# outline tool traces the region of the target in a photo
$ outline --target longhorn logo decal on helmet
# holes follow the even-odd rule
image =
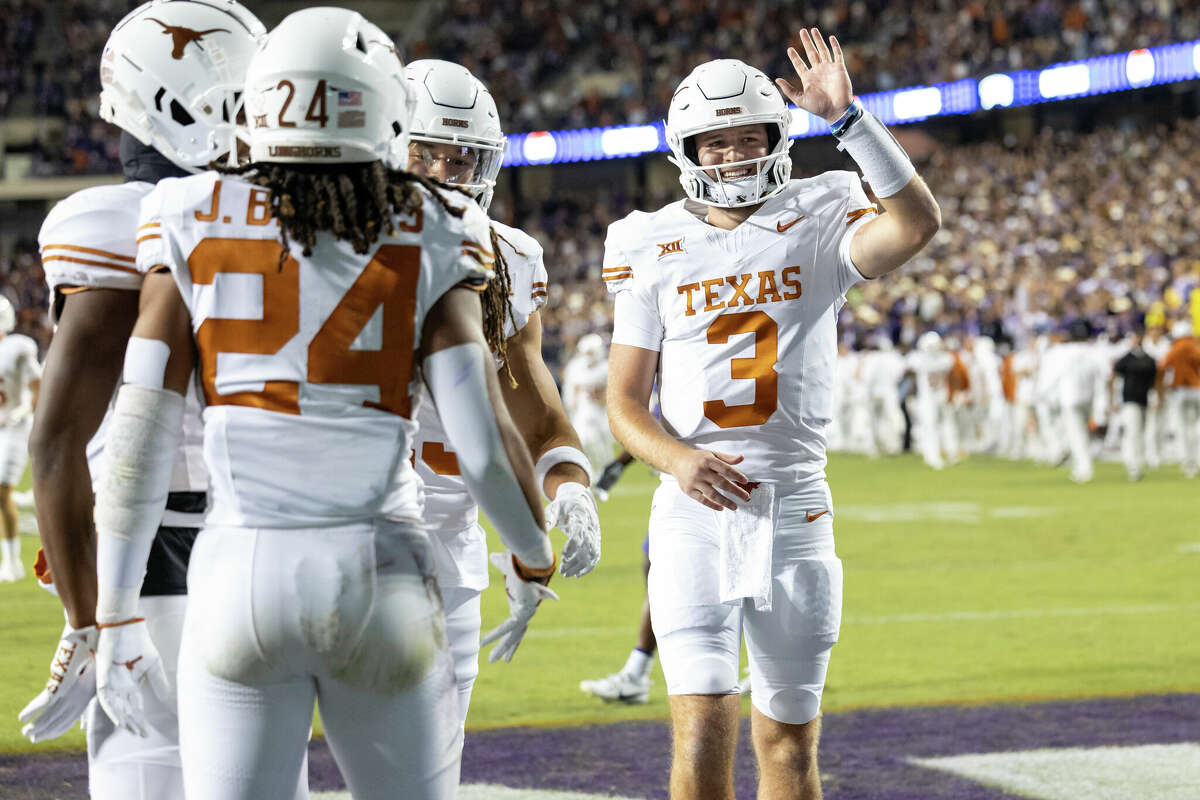
[[[218,32],[233,33],[227,28],[215,28],[199,31],[182,26],[169,25],[156,18],[146,17],[147,21],[152,21],[162,26],[164,35],[171,35],[173,44],[172,58],[176,60],[182,60],[187,45],[194,43],[199,44],[205,36]]]

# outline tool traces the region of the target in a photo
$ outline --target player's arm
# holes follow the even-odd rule
[[[544,530],[544,518],[531,458],[505,406],[493,362],[482,332],[482,308],[477,291],[460,285],[443,295],[426,316],[422,333],[420,357],[426,384],[430,389],[468,489],[500,533],[502,539],[530,578],[549,579],[555,565],[553,551]]]
[[[507,407],[531,454],[539,459],[557,448],[571,448],[580,454],[574,460],[557,460],[537,470],[538,477],[544,477],[539,486],[547,498],[554,499],[561,484],[571,482],[588,486],[590,481],[579,437],[569,420],[555,382],[542,357],[542,330],[539,311],[531,314],[527,323],[516,335],[508,340],[507,362],[517,386],[507,381],[500,381],[502,393]]]
[[[137,315],[138,292],[126,290],[99,288],[67,294],[48,354],[41,380],[40,401],[36,407],[30,439],[30,452],[36,513],[46,561],[56,589],[66,611],[69,624],[77,629],[94,625],[96,601],[96,546],[93,516],[94,498],[85,448],[102,421],[120,377],[126,343]]]
[[[795,48],[788,48],[788,55],[796,72],[799,88],[783,78],[775,80],[783,94],[800,108],[826,119],[843,149],[854,159],[886,212],[865,224],[855,232],[850,249],[851,260],[865,278],[875,278],[895,270],[916,254],[933,238],[941,224],[940,208],[925,183],[917,174],[908,156],[883,125],[855,100],[840,45],[835,37],[830,37],[828,47],[817,29],[799,31],[799,36],[807,64]]]
[[[742,457],[693,448],[672,437],[648,409],[659,357],[658,351],[635,346],[614,343],[610,348],[607,393],[607,405],[610,427],[617,440],[637,458],[652,467],[675,477],[686,495],[715,510],[737,508],[731,497],[746,501],[750,494],[738,485],[748,483],[747,478],[731,465],[742,462]],[[625,302],[618,295],[618,303]]]
[[[126,352],[123,384],[117,396],[106,440],[107,474],[96,508],[98,596],[96,618],[100,634],[97,652],[97,695],[105,711],[116,725],[144,737],[146,729],[141,696],[145,683],[165,702],[171,702],[164,668],[142,618],[137,616],[138,599],[151,546],[165,509],[176,452],[182,432],[185,394],[195,361],[190,316],[171,275],[164,270],[147,274],[141,290],[139,312]]]
[[[535,477],[538,486],[551,502],[546,511],[547,523],[562,530],[569,538],[562,551],[561,572],[566,577],[580,577],[594,569],[601,555],[601,535],[597,509],[589,488],[589,466],[578,435],[568,419],[555,382],[542,357],[542,329],[539,312],[534,310],[525,326],[507,342],[507,363],[516,382],[500,381],[505,403],[535,462]]]

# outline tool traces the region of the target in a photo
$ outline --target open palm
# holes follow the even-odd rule
[[[799,80],[799,89],[784,78],[777,78],[776,83],[787,98],[798,107],[832,122],[844,112],[853,99],[853,92],[840,45],[835,37],[830,36],[828,48],[818,28],[808,30],[800,30],[799,37],[807,60],[807,64],[795,47],[789,47],[787,53]]]

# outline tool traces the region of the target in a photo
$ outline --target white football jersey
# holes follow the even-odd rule
[[[582,355],[575,355],[569,360],[563,369],[563,396],[565,409],[572,420],[578,417],[593,414],[604,409],[604,396],[607,380],[607,362],[602,359],[592,361],[590,357]]]
[[[848,255],[853,234],[875,214],[856,174],[839,170],[808,179],[795,179],[733,231],[709,225],[690,209],[705,209],[680,200],[654,213],[636,212],[609,226],[602,276],[616,299],[613,343],[659,351],[662,422],[668,431],[690,445],[745,456],[739,467],[752,481],[771,482],[811,493],[814,504],[829,500],[824,478],[825,429],[832,416],[832,392],[836,359],[836,319],[846,291],[862,278]]]
[[[430,398],[421,405],[417,418],[419,426],[414,445],[414,463],[425,490],[425,521],[432,534],[442,533],[443,542],[452,555],[440,571],[439,579],[443,585],[465,586],[482,590],[488,583],[486,542],[473,527],[478,520],[478,509],[460,474],[456,455],[451,451],[436,409]],[[510,275],[512,319],[506,320],[505,337],[510,338],[525,327],[533,313],[545,304],[547,296],[547,278],[542,247],[528,234],[499,222],[491,221]],[[458,573],[446,574],[451,562]]]
[[[44,273],[51,292],[51,317],[57,322],[66,294],[93,289],[140,290],[143,278],[136,266],[139,203],[155,186],[144,181],[88,188],[75,193],[55,205],[44,221],[39,234],[39,243]],[[198,396],[193,389],[188,394],[181,445],[177,454],[170,487],[171,491],[207,492],[208,478],[202,455],[202,428]],[[97,490],[103,485],[105,472],[104,445],[109,417],[107,413],[86,449],[93,489]],[[166,524],[194,526],[200,524],[199,516],[167,512],[164,518]]]
[[[200,361],[200,381],[205,400],[204,453],[212,478],[208,524],[253,527],[305,527],[346,524],[376,516],[384,508],[398,519],[420,520],[420,485],[406,456],[411,447],[420,392],[414,363],[426,314],[444,293],[463,282],[481,291],[493,261],[486,217],[475,203],[447,191],[441,196],[463,212],[458,218],[424,188],[418,187],[421,205],[413,216],[396,218],[397,234],[381,236],[368,255],[355,254],[350,244],[321,233],[311,256],[302,256],[298,244],[281,264],[280,230],[270,214],[269,191],[239,178],[210,173],[161,181],[142,203],[138,265],[143,271],[170,268],[191,315]]]
[[[928,398],[941,403],[948,402],[948,377],[953,364],[953,355],[945,351],[927,352],[913,350],[908,354],[906,359],[908,367],[914,374],[914,382],[918,398]]]
[[[28,336],[11,333],[0,338],[0,428],[26,424],[32,417],[32,397],[31,382],[41,377],[41,366],[38,360],[38,348],[36,342]]]

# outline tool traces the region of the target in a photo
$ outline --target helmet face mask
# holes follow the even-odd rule
[[[790,143],[788,137],[790,113],[779,92],[762,73],[734,59],[722,59],[701,64],[680,85],[672,99],[666,124],[666,138],[672,154],[668,159],[680,169],[680,182],[689,198],[705,204],[726,207],[740,207],[759,204],[783,189],[791,176]],[[720,170],[698,163],[695,138],[702,133],[757,124],[765,124],[768,135],[768,152],[763,156],[722,165]],[[751,174],[732,180],[725,177],[730,170],[748,166]]]
[[[403,80],[403,64],[391,39],[358,13],[341,8],[308,8],[289,15],[263,39],[247,70],[245,98],[251,161],[282,163],[359,163],[379,160],[394,168],[402,168],[406,160],[412,105]]]
[[[253,14],[232,0],[153,0],[132,11],[114,28],[105,46],[100,67],[101,81],[100,116],[158,151],[181,168],[195,173],[215,159],[237,151],[237,126],[246,69],[265,28]]]
[[[411,141],[422,145],[409,148],[409,164],[413,169],[466,190],[486,210],[490,202],[505,151],[506,139],[501,128],[495,103],[485,85],[461,65],[439,60],[418,60],[409,64],[405,71],[406,81],[415,106]],[[462,161],[472,161],[473,167],[469,175],[464,174],[466,167]],[[437,173],[437,159],[442,161],[442,178]]]

